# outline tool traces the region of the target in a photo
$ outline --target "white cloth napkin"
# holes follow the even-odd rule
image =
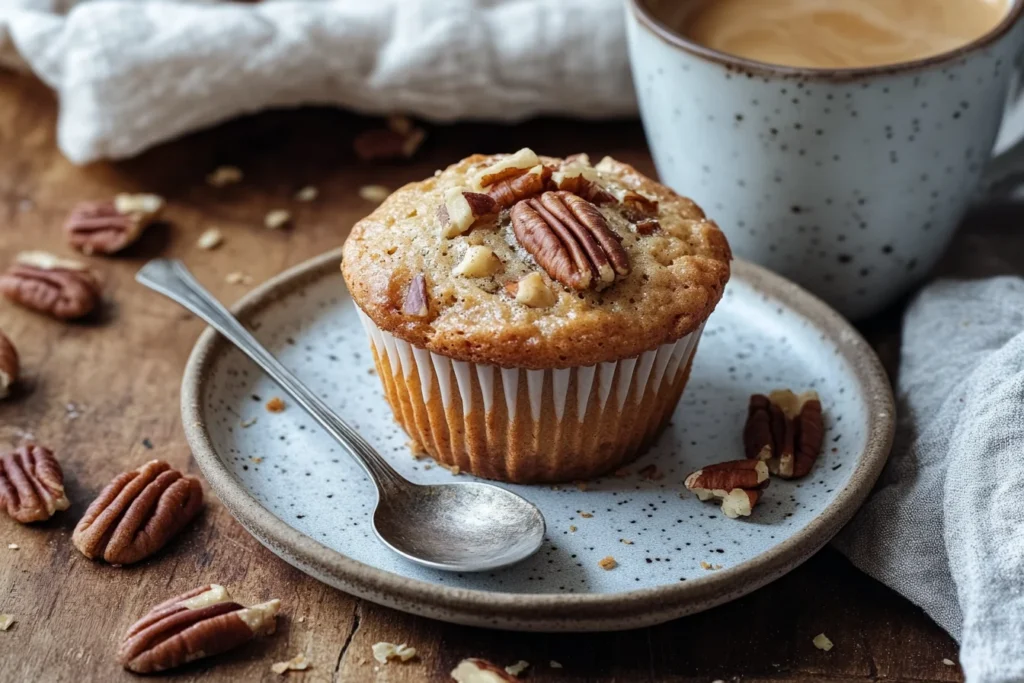
[[[961,643],[960,662],[971,683],[1024,682],[1024,453],[1024,278],[998,277],[975,281],[938,280],[918,295],[905,316],[898,388],[900,418],[896,447],[873,495],[834,543],[860,568],[914,601]]]
[[[600,117],[634,114],[636,106],[627,60],[621,0],[287,0],[251,4],[183,0],[0,0],[0,63],[28,67],[57,92],[60,99],[58,143],[73,163],[131,156],[159,142],[247,112],[308,104],[333,104],[368,113],[406,113],[434,120],[474,119],[513,120],[543,114]]]

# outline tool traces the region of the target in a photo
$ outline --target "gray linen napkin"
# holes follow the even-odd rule
[[[858,567],[912,600],[962,643],[960,660],[968,680],[974,683],[1024,681],[1024,397],[1024,278],[1003,276],[980,280],[939,279],[920,292],[905,313],[898,385],[899,425],[893,454],[871,498],[834,543]]]

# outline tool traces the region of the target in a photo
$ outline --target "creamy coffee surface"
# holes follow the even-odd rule
[[[765,63],[808,68],[858,68],[902,63],[948,52],[971,42],[995,28],[1007,14],[1013,0],[705,0],[698,2],[663,1],[651,3],[655,12],[675,29],[692,40],[719,51]]]

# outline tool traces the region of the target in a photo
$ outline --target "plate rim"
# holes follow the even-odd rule
[[[411,578],[364,564],[324,545],[288,525],[263,506],[244,489],[218,457],[205,425],[201,400],[213,361],[231,346],[209,326],[202,332],[191,352],[181,383],[181,413],[186,439],[209,486],[243,527],[285,560],[318,579],[360,597],[401,609],[457,622],[535,630],[529,624],[568,624],[583,630],[638,626],[656,623],[705,609],[746,594],[789,572],[819,550],[845,525],[865,500],[886,463],[894,438],[896,409],[890,382],[877,354],[849,322],[820,299],[784,277],[755,264],[735,258],[732,278],[745,280],[759,293],[775,299],[806,319],[833,341],[851,366],[856,384],[868,405],[867,444],[845,487],[802,529],[783,542],[745,562],[684,582],[615,593],[511,593],[454,587]],[[314,280],[327,275],[340,266],[342,250],[337,248],[287,269],[248,292],[229,309],[243,321]]]

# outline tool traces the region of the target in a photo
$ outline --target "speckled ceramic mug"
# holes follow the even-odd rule
[[[848,70],[804,69],[769,65],[721,53],[683,38],[659,20],[659,8],[689,0],[628,0],[627,27],[633,73],[647,136],[661,181],[698,202],[725,231],[736,254],[770,267],[818,294],[851,319],[875,313],[917,283],[939,259],[975,195],[990,160],[1024,41],[1024,0],[1016,0],[1003,21],[985,36],[952,52],[898,65]],[[1020,143],[992,165],[1004,171],[1022,156]]]

